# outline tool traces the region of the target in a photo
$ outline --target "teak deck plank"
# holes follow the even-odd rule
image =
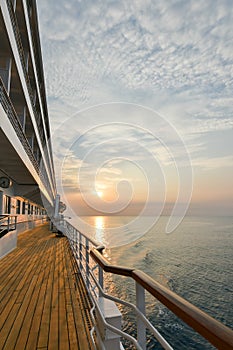
[[[18,237],[18,247],[12,252],[0,260],[0,349],[8,350],[37,349],[65,350],[74,349],[85,350],[92,349],[88,328],[88,323],[85,318],[86,298],[83,298],[83,287],[81,282],[77,284],[74,280],[75,273],[67,241],[65,237],[58,238],[48,230],[48,226],[44,225],[25,232]]]

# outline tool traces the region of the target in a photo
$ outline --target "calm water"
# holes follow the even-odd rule
[[[124,246],[106,249],[106,256],[115,264],[133,267],[143,270],[158,281],[225,324],[233,329],[233,268],[232,264],[233,250],[233,217],[186,217],[177,229],[170,235],[165,233],[166,217],[161,217],[155,226],[149,230],[146,234],[134,241],[139,235],[135,232],[130,232],[125,225],[133,218],[127,217],[87,217],[83,219],[94,227],[88,230],[94,238],[104,241],[110,235],[112,227],[119,227],[119,231],[123,232],[132,242]],[[168,311],[163,305],[147,294],[147,309],[149,318],[176,350],[189,349],[214,349],[203,338],[197,335]],[[106,284],[111,292],[133,301],[135,296],[133,283],[130,279],[107,275]],[[127,314],[127,321],[123,327],[135,335],[133,324],[134,317],[132,313],[122,309],[122,313]],[[161,349],[152,337],[148,336],[148,349]],[[117,246],[117,236],[114,232],[114,240]],[[126,344],[129,350],[131,345]]]

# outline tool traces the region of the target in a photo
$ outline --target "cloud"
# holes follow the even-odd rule
[[[206,157],[199,158],[193,161],[193,165],[197,167],[201,167],[204,170],[226,169],[232,169],[233,167],[233,156],[224,156],[226,157],[222,157],[204,158]]]
[[[231,0],[207,0],[153,1],[149,0],[129,2],[120,1],[71,0],[67,2],[59,0],[55,3],[44,0],[40,0],[38,4],[43,56],[51,122],[54,133],[54,146],[57,167],[60,167],[62,160],[73,141],[82,135],[89,127],[98,125],[99,120],[109,122],[109,114],[101,115],[95,110],[92,117],[88,118],[85,112],[77,113],[96,104],[121,101],[143,105],[158,111],[166,120],[174,125],[191,155],[194,167],[203,167],[214,170],[214,158],[220,164],[231,164],[232,147],[228,147],[229,132],[233,136],[233,9]],[[92,164],[97,163],[109,156],[117,162],[117,156],[123,155],[135,162],[146,158],[143,152],[135,152],[134,143],[140,144],[156,154],[164,166],[171,166],[173,160],[160,143],[154,138],[133,128],[125,129],[120,138],[114,134],[111,126],[103,130],[93,132],[79,141],[79,148],[73,154],[81,160],[91,148],[98,150],[98,156],[92,158]],[[124,120],[121,113],[124,113],[125,122],[134,120],[135,125],[143,121],[145,128],[153,132],[153,135],[165,135],[165,144],[170,147],[177,160],[182,161],[182,152],[170,134],[166,134],[162,128],[141,115],[136,114],[132,117],[127,109],[112,116],[112,121]],[[76,115],[69,129],[57,132],[59,126],[72,115]],[[106,148],[94,147],[105,141],[104,135],[111,135],[112,143],[105,144]],[[224,152],[220,145],[219,136],[225,146]],[[122,146],[123,140],[127,140],[127,147]],[[221,163],[218,148],[222,150]],[[115,171],[120,168],[115,164]],[[104,166],[106,172],[111,171]],[[86,176],[90,175],[87,168]],[[86,162],[91,165],[90,159]]]
[[[232,44],[233,40],[232,17],[232,9],[225,0],[221,3],[208,0],[204,6],[202,1],[194,2],[181,1],[174,4],[169,1],[162,1],[155,4],[151,2],[138,2],[136,8],[129,5],[125,5],[123,1],[109,3],[88,1],[86,3],[74,1],[68,4],[58,1],[55,6],[44,1],[39,6],[41,13],[41,25],[44,43],[44,53],[46,62],[49,92],[59,96],[75,96],[82,103],[86,100],[95,98],[95,89],[106,78],[110,79],[112,83],[116,83],[129,89],[145,88],[155,91],[159,89],[184,90],[192,91],[197,88],[203,93],[224,91],[229,95],[232,84]]]

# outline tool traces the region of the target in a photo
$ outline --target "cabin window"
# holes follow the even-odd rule
[[[21,201],[19,200],[17,200],[16,205],[16,214],[20,214],[21,212]]]
[[[26,204],[24,201],[22,204],[22,214],[25,214],[26,210]]]
[[[0,191],[0,214],[4,213],[3,212],[3,193],[4,192]]]
[[[11,198],[10,196],[4,195],[4,213],[9,214],[11,213]]]
[[[28,204],[28,213],[30,216],[31,212],[31,206],[29,202]]]

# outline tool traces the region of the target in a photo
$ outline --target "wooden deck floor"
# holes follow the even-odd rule
[[[89,336],[88,302],[81,278],[77,284],[74,277],[74,270],[66,237],[58,238],[49,231],[47,225],[43,225],[20,235],[18,239],[18,247],[7,256],[0,260],[0,349],[19,350],[28,349],[32,350],[37,349],[81,349],[85,350],[92,349]]]

